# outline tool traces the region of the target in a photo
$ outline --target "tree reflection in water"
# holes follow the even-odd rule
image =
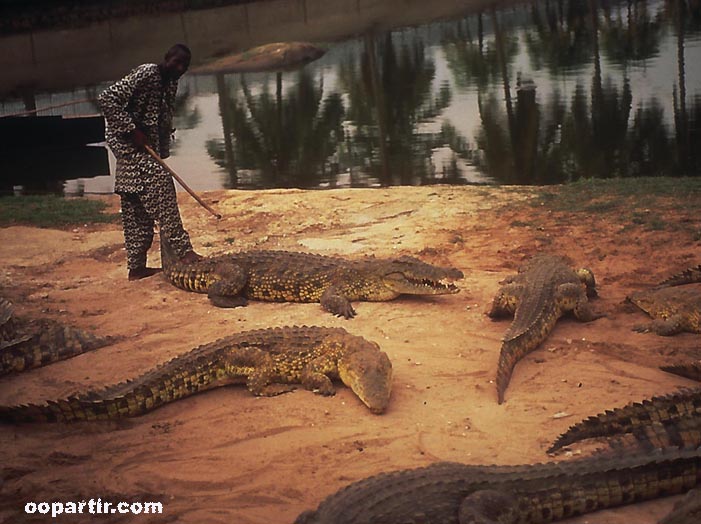
[[[502,184],[553,184],[589,177],[618,177],[699,174],[699,143],[699,93],[687,94],[685,41],[699,32],[701,4],[684,0],[615,2],[594,0],[544,1],[506,11],[490,10],[458,20],[424,28],[387,32],[368,32],[321,68],[312,64],[297,73],[278,73],[265,78],[221,77],[217,79],[223,138],[207,142],[208,153],[227,171],[228,187],[243,185],[265,187],[465,183],[469,169]],[[630,81],[637,72],[655,59],[675,41],[677,75],[669,80],[669,104]],[[476,122],[456,109],[456,100],[475,104]],[[436,151],[448,152],[440,166]]]

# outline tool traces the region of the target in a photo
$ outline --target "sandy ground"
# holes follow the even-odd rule
[[[205,255],[250,248],[289,249],[347,256],[412,254],[435,264],[456,266],[466,274],[459,294],[432,298],[403,298],[387,303],[357,303],[355,320],[336,319],[315,304],[252,303],[247,307],[228,311],[211,307],[205,296],[178,291],[159,276],[128,283],[119,224],[56,230],[15,227],[0,229],[1,292],[15,303],[21,315],[50,317],[103,334],[126,336],[121,342],[92,353],[0,381],[0,404],[37,402],[128,379],[197,345],[243,330],[288,325],[340,326],[379,343],[393,361],[395,379],[390,409],[383,415],[372,415],[346,388],[340,386],[336,397],[324,398],[302,390],[274,398],[256,399],[242,387],[224,388],[174,403],[144,416],[122,422],[64,425],[0,426],[0,522],[24,522],[23,507],[27,501],[160,501],[165,513],[158,517],[64,516],[54,522],[163,522],[244,524],[289,523],[301,512],[348,483],[379,472],[449,460],[477,464],[505,464],[545,462],[548,444],[571,424],[588,415],[694,383],[659,371],[656,366],[701,354],[698,335],[683,334],[670,338],[632,332],[632,326],[648,321],[644,314],[623,303],[626,294],[699,262],[699,241],[685,228],[632,227],[616,214],[588,216],[528,206],[534,190],[523,188],[436,187],[318,191],[225,191],[205,194],[225,218],[216,222],[184,193],[180,198],[184,221],[197,250]],[[563,318],[546,342],[517,366],[504,405],[497,405],[493,381],[501,337],[510,321],[493,322],[484,315],[502,279],[513,273],[522,261],[540,251],[562,253],[595,272],[601,296],[593,305],[608,316],[588,324]],[[581,517],[571,522],[651,524],[668,511],[674,498]],[[664,215],[668,225],[699,220],[681,207]],[[53,522],[50,518],[35,516],[33,522]]]

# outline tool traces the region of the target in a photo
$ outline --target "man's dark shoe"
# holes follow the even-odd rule
[[[140,267],[142,268],[130,269],[128,273],[128,280],[133,281],[138,280],[149,277],[158,273],[162,271],[162,268],[158,268]]]
[[[203,257],[195,252],[193,251],[189,251],[179,259],[179,262],[186,264],[189,264],[194,263],[202,259]]]

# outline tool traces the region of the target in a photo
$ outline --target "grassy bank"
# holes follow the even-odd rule
[[[535,204],[543,204],[554,210],[581,212],[609,211],[622,208],[631,203],[635,203],[639,206],[654,206],[666,202],[671,199],[701,209],[701,178],[644,177],[640,178],[587,179],[560,186],[543,187]]]
[[[12,225],[28,225],[40,227],[55,227],[60,228],[75,225],[80,225],[92,223],[107,223],[118,220],[118,215],[113,213],[106,213],[107,204],[101,201],[84,198],[65,198],[53,195],[40,195],[36,196],[9,196],[0,198],[0,228]]]
[[[688,230],[695,240],[701,240],[701,229],[695,220],[669,221],[666,217],[670,214],[675,217],[678,212],[686,216],[699,216],[701,212],[701,177],[690,178],[648,177],[643,178],[591,179],[583,180],[566,185],[541,188],[531,205],[536,206],[543,206],[553,211],[592,215],[604,214],[621,224],[625,228],[641,227],[648,230]]]

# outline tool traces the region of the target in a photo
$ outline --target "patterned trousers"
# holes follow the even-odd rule
[[[143,193],[120,193],[124,236],[127,255],[127,266],[129,270],[146,267],[147,253],[153,242],[154,230],[154,223],[158,223],[160,230],[160,234],[167,238],[176,255],[180,257],[192,249],[190,238],[183,226],[177,202],[174,184],[171,176],[156,176]]]

